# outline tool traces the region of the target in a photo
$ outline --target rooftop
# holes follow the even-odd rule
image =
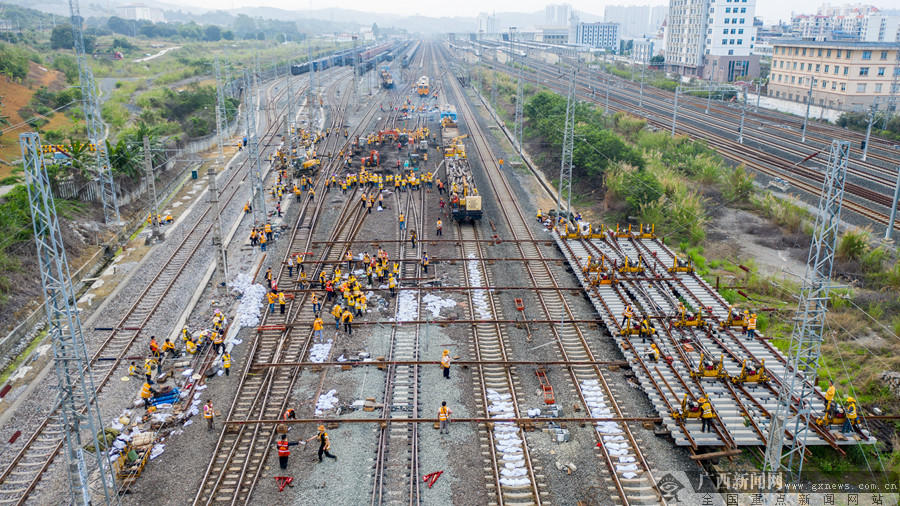
[[[774,46],[795,46],[818,47],[837,47],[844,48],[848,47],[855,48],[900,49],[900,43],[892,42],[873,42],[859,41],[837,40],[829,40],[823,41],[800,39],[774,39],[769,42]]]

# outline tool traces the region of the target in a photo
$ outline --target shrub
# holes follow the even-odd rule
[[[839,258],[845,261],[852,261],[860,259],[866,253],[869,248],[869,244],[870,232],[866,229],[848,229],[841,237],[839,241],[836,253]]]
[[[744,202],[749,201],[753,194],[755,176],[747,171],[743,164],[732,170],[726,172],[725,182],[725,186],[723,190],[723,195],[728,202]]]

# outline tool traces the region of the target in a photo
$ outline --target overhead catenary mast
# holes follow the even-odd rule
[[[57,377],[58,419],[64,439],[70,495],[72,503],[79,506],[103,504],[118,504],[114,474],[106,452],[89,452],[84,450],[85,444],[92,444],[96,448],[104,448],[106,441],[101,445],[97,436],[103,433],[102,417],[83,336],[76,295],[70,275],[49,178],[41,154],[40,136],[33,132],[19,135],[25,171],[26,186],[30,207],[48,324],[48,336],[52,344],[54,363]],[[100,480],[89,479],[94,471],[99,472]]]
[[[87,135],[90,143],[96,146],[96,180],[98,184],[104,213],[104,218],[107,223],[121,221],[118,206],[111,166],[105,143],[105,139],[101,113],[91,69],[88,65],[84,42],[82,27],[83,19],[80,15],[78,0],[69,0],[73,34],[74,47],[79,75]]]

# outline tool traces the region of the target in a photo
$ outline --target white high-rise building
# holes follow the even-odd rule
[[[604,22],[617,23],[620,25],[620,35],[627,37],[640,37],[644,36],[651,30],[650,25],[650,6],[628,6],[617,5],[613,6],[606,6],[604,14]]]
[[[489,34],[496,33],[496,18],[492,15],[486,12],[480,12],[477,17],[477,33],[485,34]]]
[[[546,25],[564,26],[568,24],[572,9],[571,4],[553,4],[545,6]]]
[[[757,77],[759,73],[759,55],[751,55],[751,50],[755,44],[756,34],[754,20],[756,0],[670,0],[665,57],[667,68],[682,75],[693,76],[720,81],[731,81]]]
[[[594,23],[578,23],[576,26],[576,33],[574,45],[579,45],[618,51],[620,44],[620,27],[618,23],[598,22]],[[574,44],[571,40],[569,44]]]
[[[863,42],[896,42],[900,41],[900,16],[891,16],[879,13],[867,15],[864,19],[862,24],[860,37]]]

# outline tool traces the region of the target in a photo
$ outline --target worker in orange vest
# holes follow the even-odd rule
[[[207,422],[208,430],[209,431],[213,430],[214,426],[214,416],[215,414],[212,401],[210,398],[207,402],[203,407],[203,415]]]
[[[452,412],[447,406],[446,401],[442,401],[441,409],[440,407],[439,412],[439,417],[440,435],[445,433],[449,435],[449,428],[450,416]]]
[[[297,442],[288,442],[286,434],[282,434],[280,440],[276,442],[278,456],[279,460],[279,464],[281,469],[287,469],[288,462],[288,458],[290,455],[290,451],[289,447],[300,444]]]

